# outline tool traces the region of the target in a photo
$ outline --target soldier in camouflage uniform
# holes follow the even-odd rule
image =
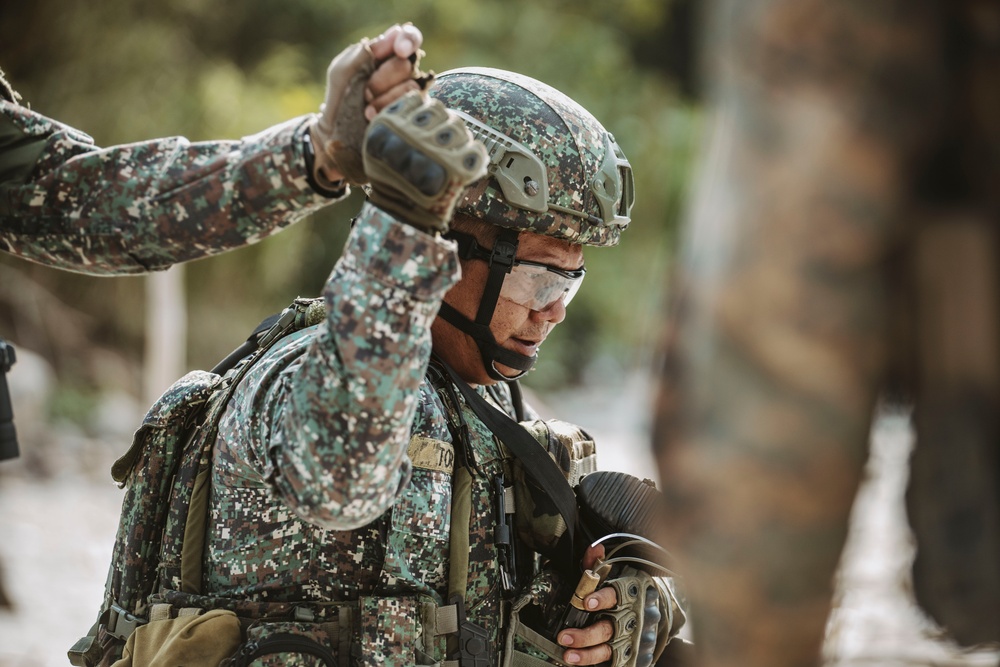
[[[191,143],[181,136],[101,149],[86,134],[18,105],[18,97],[0,74],[0,250],[51,266],[96,275],[131,274],[164,269],[173,264],[215,254],[258,241],[345,195],[340,174],[313,156],[317,142],[315,128],[324,122],[324,113],[293,119],[241,140]],[[419,49],[422,37],[414,25],[394,26],[370,44],[380,65],[367,80],[365,99],[370,101],[365,113],[369,118],[399,95],[417,87],[407,59]],[[342,81],[331,81],[325,108],[336,109],[344,90]]]
[[[545,638],[521,627],[532,605],[551,615],[553,579],[540,564],[548,560],[565,569],[570,555],[547,550],[543,544],[560,536],[559,522],[533,513],[517,485],[526,472],[474,408],[467,391],[516,418],[559,460],[570,483],[594,467],[594,443],[579,429],[560,422],[542,422],[521,405],[508,382],[532,368],[540,345],[563,316],[584,275],[582,245],[614,246],[628,223],[633,194],[630,167],[612,137],[591,115],[563,94],[533,79],[500,70],[466,69],[441,74],[431,92],[489,148],[490,172],[465,191],[449,186],[439,200],[419,202],[421,188],[408,192],[371,174],[375,136],[386,155],[402,150],[395,131],[370,130],[365,165],[372,182],[370,196],[324,289],[326,311],[320,323],[282,338],[242,377],[221,419],[214,449],[200,597],[178,594],[185,584],[169,581],[159,600],[187,607],[222,598],[242,616],[256,617],[276,606],[319,624],[306,633],[300,624],[283,626],[320,642],[345,664],[460,664],[511,664],[649,664],[681,626],[683,617],[666,580],[636,573],[614,579],[585,598],[590,610],[607,613],[607,618]],[[454,123],[439,117],[444,107],[424,100],[416,110],[391,108],[379,117],[409,113],[414,125],[429,128],[428,144],[453,141]],[[410,179],[426,184],[436,166],[421,153],[399,161]],[[518,567],[496,527],[514,519]],[[588,567],[602,554],[591,547],[582,556]]]

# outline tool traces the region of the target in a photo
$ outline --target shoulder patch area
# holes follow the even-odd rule
[[[417,435],[411,438],[407,452],[414,468],[429,470],[451,474],[454,468],[455,452],[453,445],[444,441]]]

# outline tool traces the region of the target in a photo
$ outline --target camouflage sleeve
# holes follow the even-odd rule
[[[138,273],[166,268],[175,263],[208,256],[258,241],[332,201],[314,192],[306,178],[303,139],[307,118],[297,118],[238,141],[191,142],[180,136],[100,149],[86,134],[15,104],[0,101],[0,248],[23,258],[69,270],[98,275]]]
[[[262,475],[301,518],[328,529],[349,530],[368,524],[387,510],[409,479],[410,463],[406,455],[422,382],[431,351],[430,327],[445,293],[460,275],[454,244],[401,223],[370,205],[366,205],[326,286],[327,320],[296,343],[306,348],[271,381],[248,386],[237,399],[246,407],[243,414],[227,414],[227,423],[249,420],[246,436]]]

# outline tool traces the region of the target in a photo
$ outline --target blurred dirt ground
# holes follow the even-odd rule
[[[6,465],[0,472],[0,559],[5,568],[4,580],[16,608],[0,612],[0,667],[50,667],[67,665],[66,650],[89,629],[95,618],[102,595],[122,495],[106,474],[118,448],[91,444],[85,451],[86,474],[72,456],[50,466],[43,480],[29,474],[24,461]],[[907,573],[914,549],[906,524],[902,498],[912,434],[906,412],[891,412],[882,416],[874,430],[868,476],[855,504],[850,535],[837,582],[838,604],[830,619],[824,655],[825,667],[868,667],[878,665],[979,666],[1000,665],[1000,655],[995,649],[961,650],[947,641],[913,604]],[[606,383],[600,396],[583,392],[548,400],[550,411],[585,427],[603,449],[602,467],[648,476],[653,462],[647,450],[646,398],[649,389],[643,379],[623,379],[622,389],[609,401]]]

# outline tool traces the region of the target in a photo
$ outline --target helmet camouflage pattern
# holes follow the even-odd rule
[[[634,195],[631,167],[612,136],[592,115],[566,95],[532,78],[502,70],[486,68],[462,68],[439,74],[430,94],[464,117],[473,134],[486,145],[491,161],[489,175],[470,186],[455,210],[491,224],[552,236],[587,245],[615,246],[628,223]]]

